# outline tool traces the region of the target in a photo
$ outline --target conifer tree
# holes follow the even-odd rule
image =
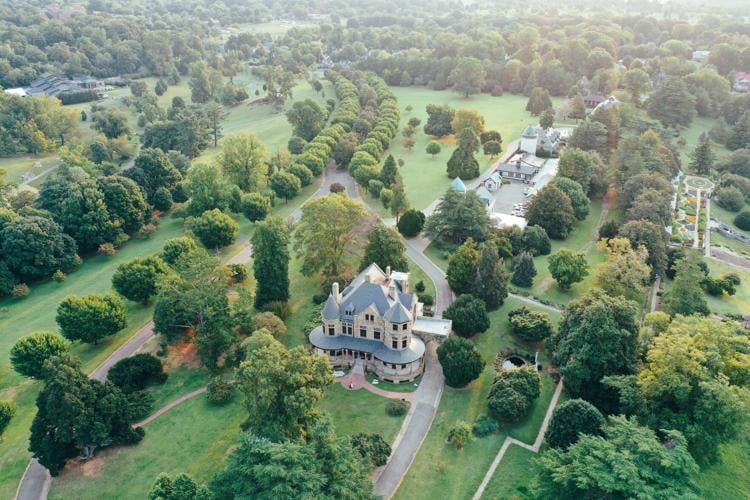
[[[714,155],[711,148],[711,143],[710,139],[706,133],[702,133],[700,137],[698,146],[693,151],[691,154],[691,159],[689,165],[693,172],[699,175],[709,175],[714,161]]]
[[[509,277],[507,272],[503,268],[501,258],[500,260],[497,247],[493,242],[489,242],[482,245],[480,249],[479,257],[477,261],[477,270],[475,284],[475,292],[476,296],[484,301],[488,310],[493,310],[498,308],[504,301],[508,294],[507,289],[507,285]]]
[[[284,223],[280,218],[273,217],[257,223],[252,239],[254,259],[253,264],[254,273],[257,283],[255,299],[255,307],[261,307],[270,301],[287,301],[289,297],[289,279],[288,274],[289,252],[288,248],[289,236],[288,231]]]
[[[532,256],[528,252],[524,252],[519,256],[517,261],[515,264],[511,282],[517,286],[527,288],[532,286],[533,280],[537,273]]]
[[[390,188],[396,181],[396,179],[399,175],[399,174],[396,162],[392,155],[389,154],[386,159],[381,170],[380,175],[380,179],[386,187]]]

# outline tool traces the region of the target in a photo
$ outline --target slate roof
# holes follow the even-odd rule
[[[398,323],[400,324],[409,322],[411,319],[411,315],[407,309],[400,302],[396,302],[389,308],[383,316],[385,320],[394,323]]]
[[[322,312],[323,318],[327,320],[333,320],[338,319],[340,314],[340,310],[338,305],[334,299],[332,294],[329,294],[328,298]]]
[[[502,172],[519,172],[529,176],[534,175],[538,171],[537,167],[523,163],[518,164],[514,163],[503,163],[498,166],[497,171]]]
[[[538,132],[536,128],[529,124],[522,134],[522,137],[529,138],[535,138],[538,136]]]
[[[477,189],[476,193],[479,198],[483,200],[489,201],[493,200],[494,197],[489,191],[486,187],[482,186]]]
[[[381,340],[375,340],[345,335],[328,336],[324,334],[322,326],[318,326],[309,335],[309,339],[312,345],[318,348],[328,350],[348,349],[363,352],[367,352],[372,353],[375,358],[388,363],[396,363],[405,364],[414,362],[418,360],[424,355],[425,349],[424,341],[412,335],[411,341],[406,349],[391,349]]]

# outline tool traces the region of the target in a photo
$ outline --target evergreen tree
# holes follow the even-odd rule
[[[453,152],[447,164],[447,170],[448,176],[452,178],[459,177],[463,180],[477,178],[480,174],[479,164],[474,156],[479,146],[479,138],[471,127],[466,127],[459,136],[458,141],[458,146]]]
[[[388,205],[390,212],[396,219],[396,223],[398,223],[400,215],[409,209],[409,203],[405,193],[404,186],[400,174],[397,174],[395,181],[391,187],[392,197]]]
[[[546,108],[543,112],[540,118],[540,122],[539,123],[541,127],[546,130],[550,128],[554,125],[554,121],[555,115],[553,108]]]
[[[532,115],[537,116],[541,115],[546,109],[552,108],[552,103],[548,91],[539,87],[535,87],[531,92],[526,108]]]
[[[290,255],[288,250],[289,234],[285,224],[279,217],[271,217],[256,224],[256,228],[252,238],[254,260],[253,269],[257,284],[255,298],[255,305],[259,308],[269,302],[276,301],[287,301],[289,297],[289,285],[288,268]]]
[[[390,153],[386,158],[381,170],[380,175],[380,179],[386,187],[391,187],[395,183],[397,178],[399,174],[396,162],[393,156]]]
[[[475,292],[476,296],[484,301],[488,310],[493,310],[501,306],[508,294],[507,289],[507,285],[509,277],[502,264],[502,260],[499,257],[497,246],[492,242],[482,244],[477,262],[477,269],[475,285]]]
[[[384,270],[389,266],[394,270],[401,271],[408,271],[408,264],[405,255],[405,246],[399,234],[395,229],[386,227],[382,224],[378,224],[372,231],[369,236],[364,255],[360,268],[362,270],[374,262]]]
[[[527,252],[523,252],[518,258],[514,266],[514,269],[511,281],[516,286],[527,288],[532,286],[533,280],[537,273],[532,256]]]
[[[691,154],[691,158],[689,166],[692,171],[699,175],[709,175],[715,158],[711,148],[711,140],[705,132],[700,136],[698,145]]]
[[[735,125],[727,143],[727,147],[732,150],[743,149],[750,147],[750,113],[745,112]]]
[[[700,314],[705,316],[710,312],[701,287],[701,283],[705,277],[704,271],[700,267],[700,257],[696,254],[691,253],[675,264],[676,273],[674,282],[664,295],[662,302],[662,307],[664,311],[672,315],[680,314],[685,315]]]
[[[457,294],[468,293],[473,289],[479,255],[475,242],[472,238],[468,238],[449,258],[448,263],[448,268],[446,274],[447,280],[451,289]]]

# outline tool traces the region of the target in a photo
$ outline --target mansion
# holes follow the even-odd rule
[[[425,340],[446,338],[450,334],[451,322],[447,320],[423,317],[423,306],[409,289],[409,273],[391,271],[390,266],[384,271],[376,264],[371,264],[358,275],[347,287],[340,291],[338,283],[333,283],[332,290],[322,311],[322,324],[308,335],[315,353],[327,355],[334,367],[349,368],[360,362],[367,371],[388,382],[404,382],[413,380],[422,374],[424,368]]]

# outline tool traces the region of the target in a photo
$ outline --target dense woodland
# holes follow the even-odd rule
[[[75,342],[95,345],[127,327],[126,301],[153,306],[153,322],[162,346],[194,344],[200,364],[209,371],[208,400],[221,406],[240,393],[247,412],[240,441],[211,481],[201,485],[185,474],[156,477],[150,498],[247,498],[252,497],[371,498],[370,470],[386,463],[391,448],[378,433],[341,438],[318,406],[333,378],[327,360],[281,342],[291,313],[289,264],[297,258],[302,274],[320,286],[311,301],[322,304],[333,282],[346,282],[370,262],[403,270],[407,265],[403,239],[422,234],[447,250],[446,280],[457,297],[445,312],[456,334],[437,349],[448,386],[461,388],[475,381],[487,366],[475,344],[512,292],[526,295],[537,273],[535,258],[546,254],[551,280],[562,293],[593,275],[593,287],[564,305],[558,327],[548,314],[522,307],[506,314],[512,335],[527,345],[544,346],[571,399],[556,408],[546,439],[549,446],[528,474],[536,497],[694,498],[698,471],[720,461],[721,449],[748,433],[749,335],[734,316],[713,317],[705,297],[733,297],[741,283],[738,273],[717,274],[667,228],[673,227],[675,179],[681,171],[712,178],[716,204],[734,215],[737,228],[750,230],[750,213],[743,210],[750,195],[750,95],[731,91],[736,72],[750,70],[750,27],[733,19],[731,6],[686,5],[682,21],[676,5],[659,7],[663,16],[645,17],[651,3],[610,4],[610,14],[575,1],[551,16],[534,3],[511,2],[507,14],[489,1],[472,4],[319,1],[127,2],[92,0],[85,2],[0,2],[0,87],[23,87],[45,72],[106,78],[130,92],[116,108],[101,99],[77,112],[51,97],[0,95],[0,157],[55,154],[60,164],[33,190],[0,180],[0,295],[20,300],[50,278],[59,283],[94,253],[113,255],[131,240],[155,234],[165,213],[182,218],[186,235],[168,240],[161,251],[122,263],[112,277],[113,293],[67,297],[55,311],[59,332],[34,332],[19,339],[10,352],[14,371],[43,383],[30,433],[29,451],[56,476],[73,457],[89,458],[102,446],[135,444],[145,432],[130,425],[150,413],[152,401],[144,389],[167,379],[160,358],[146,353],[119,361],[104,382],[88,379],[70,348]],[[478,195],[447,190],[430,217],[410,207],[398,161],[388,152],[399,141],[410,150],[417,132],[433,138],[424,153],[435,156],[453,135],[456,145],[444,169],[446,177],[467,180],[480,176],[478,152],[495,159],[511,139],[490,128],[468,98],[478,94],[525,96],[528,111],[544,130],[563,120],[575,128],[561,152],[558,176],[529,201],[526,229],[493,227]],[[540,394],[541,378],[534,369],[504,370],[496,366],[485,411],[472,425],[458,422],[446,438],[457,447],[523,420]],[[238,106],[263,104],[285,113],[291,135],[286,148],[272,152],[253,134],[224,134],[224,119]],[[290,203],[335,163],[383,207],[366,207],[334,183],[329,194],[304,203],[297,223],[272,216],[273,209]],[[394,87],[452,91],[466,99],[467,108],[429,104],[426,123],[403,116]],[[551,246],[581,230],[595,203],[617,212],[596,228],[602,260],[591,266],[583,253]],[[218,255],[237,241],[240,221],[252,223],[253,265],[225,265]],[[675,138],[698,117],[713,123],[683,162],[684,139]],[[278,35],[231,29],[281,19],[300,23]],[[644,298],[654,286],[669,281],[657,311],[646,314]],[[186,81],[191,98],[174,97],[166,107],[157,97]],[[584,96],[615,96],[617,105],[586,109]],[[14,415],[15,403],[0,401],[0,434]],[[293,88],[304,80],[321,99],[294,99]],[[368,209],[384,210],[397,221],[394,229],[375,222]],[[247,72],[263,86],[253,94],[234,79]],[[209,160],[194,160],[210,147],[217,153]],[[419,301],[433,304],[422,283]],[[694,51],[710,51],[705,60],[694,61]],[[79,132],[90,125],[95,132],[92,140]],[[241,285],[254,277],[253,294]],[[317,308],[305,328],[318,322]],[[156,78],[152,89],[141,78]]]

